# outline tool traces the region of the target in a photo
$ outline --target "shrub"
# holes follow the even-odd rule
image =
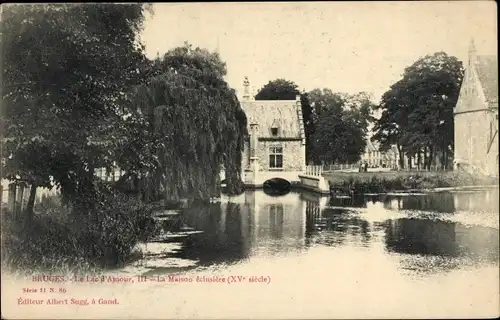
[[[137,243],[145,240],[156,231],[155,222],[152,215],[152,208],[139,202],[134,198],[114,192],[108,188],[104,187],[97,189],[94,196],[100,199],[89,206],[79,205],[77,201],[68,205],[63,204],[57,199],[43,199],[36,207],[36,213],[29,226],[25,226],[24,221],[12,218],[8,213],[4,215],[2,260],[5,266],[11,269],[38,270],[58,270],[62,268],[77,269],[81,270],[111,266],[116,266],[127,261],[132,256],[133,250]]]
[[[347,175],[344,173],[340,174],[334,173],[326,175],[331,189],[336,190],[340,189],[347,190],[351,193],[357,194],[370,193],[382,193],[399,190],[422,189],[428,189],[446,187],[453,187],[498,184],[498,178],[482,176],[478,174],[472,174],[465,172],[419,172],[411,173],[403,172],[400,174],[388,174],[382,173],[378,174],[356,173]]]

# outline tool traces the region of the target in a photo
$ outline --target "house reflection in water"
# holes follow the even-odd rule
[[[238,196],[223,196],[220,203],[200,206],[194,206],[184,210],[183,214],[184,224],[197,230],[204,232],[186,239],[182,257],[189,258],[188,255],[202,263],[212,263],[220,260],[229,261],[234,261],[247,258],[251,256],[270,255],[300,250],[305,247],[306,227],[306,201],[303,197],[310,197],[310,201],[315,203],[317,210],[321,212],[320,206],[325,206],[328,198],[323,197],[322,202],[318,196],[292,192],[276,197],[268,195],[259,189],[255,191],[248,191]]]
[[[289,193],[286,195],[275,197],[267,195],[261,191],[254,191],[244,193],[245,206],[252,213],[252,231],[251,240],[252,254],[264,254],[273,252],[300,248],[303,244],[305,235],[304,230],[304,223],[305,209],[300,200],[299,194],[295,193]]]
[[[306,229],[307,202],[305,198],[315,202],[320,211],[320,205],[326,205],[326,196],[321,203],[320,197],[306,193],[301,193],[291,192],[285,195],[276,197],[270,196],[261,191],[248,191],[243,195],[245,205],[251,213],[252,217],[252,245],[253,254],[264,254],[300,250],[305,247]]]

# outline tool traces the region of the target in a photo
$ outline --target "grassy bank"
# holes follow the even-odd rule
[[[29,224],[20,217],[14,217],[11,213],[6,211],[2,212],[2,267],[19,274],[28,274],[36,272],[65,274],[75,272],[95,272],[101,268],[119,266],[137,258],[140,253],[134,250],[136,244],[154,232],[154,226],[151,219],[151,209],[128,197],[115,195],[106,199],[102,206],[90,209],[83,212],[62,204],[59,197],[55,196],[47,197],[36,205],[34,218]]]
[[[347,192],[353,192],[357,194],[364,193],[382,193],[402,190],[423,189],[428,189],[448,187],[453,187],[481,185],[491,185],[498,184],[498,179],[478,175],[474,175],[463,172],[395,172],[365,172],[361,173],[357,172],[350,173],[340,172],[325,173],[324,176],[329,182],[331,189]]]

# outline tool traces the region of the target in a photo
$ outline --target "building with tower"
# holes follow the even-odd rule
[[[469,55],[458,100],[454,110],[454,162],[455,168],[468,168],[472,170],[477,170],[488,175],[498,176],[499,169],[498,154],[498,65],[497,55],[478,55],[473,41],[470,42]]]
[[[243,94],[240,102],[242,108],[246,114],[250,138],[245,145],[242,165],[244,181],[247,185],[261,186],[264,181],[277,177],[283,178],[291,182],[299,182],[299,174],[304,172],[306,167],[306,158],[305,149],[306,145],[300,97],[298,94],[295,100],[255,100],[250,94],[250,84],[247,76],[245,77]]]

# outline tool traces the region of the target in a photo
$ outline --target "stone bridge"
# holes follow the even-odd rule
[[[272,179],[282,179],[290,182],[293,186],[306,189],[315,192],[323,194],[329,194],[330,192],[328,181],[323,176],[322,166],[306,166],[304,171],[259,170],[257,162],[254,162],[252,167],[243,170],[242,175],[245,186],[250,189],[258,188],[262,188],[265,182]],[[225,180],[225,172],[221,171],[221,181]]]

